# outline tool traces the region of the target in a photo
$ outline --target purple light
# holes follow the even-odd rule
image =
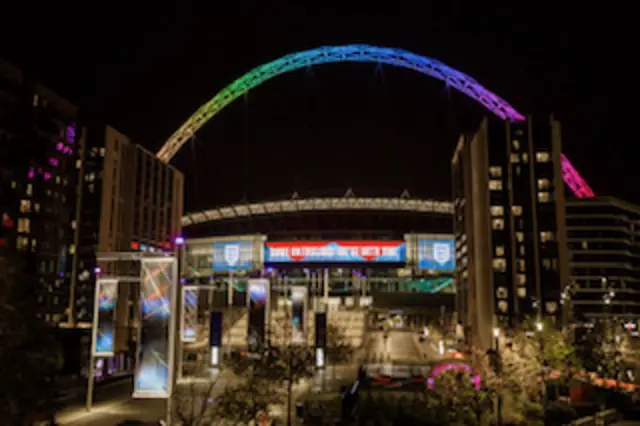
[[[183,246],[185,243],[185,241],[183,237],[179,236],[180,237],[176,237],[174,242],[176,246]]]
[[[563,179],[577,198],[591,198],[596,196],[593,191],[569,161],[565,155],[561,153],[562,169]]]
[[[56,145],[56,150],[59,151],[63,151],[64,146],[62,142],[58,142]]]
[[[55,158],[49,158],[49,164],[54,167],[58,167],[59,163],[59,161]]]
[[[67,125],[67,142],[71,144],[72,144],[75,142],[76,130],[74,126],[73,125],[69,125],[68,127]]]
[[[94,273],[96,274],[100,274],[101,272],[101,268],[99,267],[95,267],[94,269]]]
[[[44,180],[46,181],[50,179],[51,179],[52,175],[50,173],[46,172],[44,174]]]
[[[29,170],[28,174],[28,178],[31,179],[33,179],[35,175],[35,171],[33,167],[32,166]]]

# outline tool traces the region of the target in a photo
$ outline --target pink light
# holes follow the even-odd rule
[[[72,144],[75,142],[76,130],[74,126],[73,125],[69,125],[68,127],[67,125],[67,138],[66,138],[68,143]]]
[[[64,146],[62,142],[58,142],[56,145],[56,150],[61,151],[63,151],[64,147]]]
[[[28,174],[28,178],[31,179],[33,179],[35,175],[35,171],[33,167],[30,167]]]
[[[44,180],[46,181],[50,179],[52,178],[50,177],[52,177],[50,173],[46,172],[44,174]]]
[[[49,158],[49,164],[53,166],[54,167],[58,167],[59,163],[59,161],[55,158]]]
[[[593,191],[573,166],[565,155],[561,154],[563,180],[577,198],[591,198],[596,196]]]

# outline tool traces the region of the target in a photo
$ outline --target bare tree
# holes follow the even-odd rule
[[[177,385],[172,396],[172,402],[173,418],[177,419],[182,426],[201,426],[214,424],[216,418],[216,414],[214,402],[214,394],[218,379],[194,381],[193,383]]]

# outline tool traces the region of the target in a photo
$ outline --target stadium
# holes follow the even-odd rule
[[[327,312],[328,323],[340,328],[355,347],[363,347],[367,329],[379,329],[388,324],[395,329],[420,331],[430,323],[455,324],[455,285],[453,277],[455,266],[455,250],[452,234],[452,203],[411,198],[406,192],[393,197],[363,197],[348,190],[339,196],[301,198],[296,194],[288,199],[229,206],[187,214],[183,217],[184,249],[182,258],[185,283],[192,293],[185,297],[183,339],[187,351],[209,346],[209,312],[224,311],[221,347],[246,348],[251,328],[263,330],[275,344],[290,337],[283,335],[281,324],[289,303],[301,338],[313,345],[315,312]],[[254,302],[249,283],[256,279],[267,280],[269,289],[264,305],[268,312],[267,323],[252,325],[246,308]],[[421,354],[415,354],[414,359],[405,361],[420,362]],[[411,355],[414,351],[397,351]]]

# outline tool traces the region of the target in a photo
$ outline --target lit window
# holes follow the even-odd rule
[[[504,228],[504,220],[502,219],[493,219],[492,222],[492,229],[495,230],[503,230]]]
[[[100,154],[103,158],[105,154],[105,149],[106,148],[102,147],[100,149]]]
[[[522,259],[517,259],[516,262],[518,269],[519,272],[525,272],[526,270],[526,265],[524,260]]]
[[[502,206],[491,206],[490,210],[492,216],[504,216],[504,207]]]
[[[550,185],[550,181],[548,179],[544,178],[545,179],[538,179],[538,189],[540,190],[544,190],[549,189]]]
[[[505,272],[507,267],[507,263],[505,259],[503,258],[494,258],[493,261],[493,269],[498,272]]]
[[[513,163],[518,163],[520,162],[520,158],[518,154],[516,153],[511,153],[510,156],[510,162]]]
[[[32,250],[36,250],[35,249],[37,246],[37,241],[34,237],[31,241],[31,246]]]
[[[517,293],[519,298],[525,298],[527,294],[527,292],[526,287],[521,287],[517,289]]]
[[[19,236],[16,240],[16,245],[17,249],[22,250],[24,250],[28,247],[29,239],[23,236]]]
[[[521,286],[526,284],[526,275],[524,274],[516,274],[516,279],[517,285]]]
[[[584,240],[583,240],[581,244],[582,249],[588,249],[588,241]]]
[[[545,231],[540,233],[540,238],[541,242],[548,242],[553,241],[554,237],[553,232],[547,231]]]
[[[81,168],[82,162],[79,158],[77,161],[76,159],[76,168],[79,169]]]
[[[39,96],[37,93],[33,95],[33,106],[36,107],[38,106],[39,102]]]
[[[17,185],[16,181],[11,181],[11,188],[14,189],[18,186]]]
[[[20,212],[25,213],[27,213],[31,211],[31,202],[30,200],[26,200],[22,199],[20,203]]]
[[[505,253],[505,247],[503,246],[496,246],[495,250],[497,258],[498,257],[504,257]]]
[[[17,228],[18,232],[23,233],[29,233],[30,231],[30,220],[27,218],[19,218],[18,221],[18,226]]]
[[[540,163],[542,163],[549,162],[551,158],[550,154],[547,152],[537,152],[536,155],[536,161]]]
[[[73,244],[69,246],[69,254],[73,255],[74,253],[75,255],[75,245]]]
[[[498,178],[502,177],[502,168],[498,166],[493,166],[489,168],[489,170],[490,176],[494,178]]]
[[[519,248],[519,252],[520,256],[524,256],[526,254],[526,250],[524,245],[520,245]]]
[[[515,139],[512,141],[513,149],[515,150],[519,150],[520,148],[520,144],[519,140]]]
[[[524,240],[524,233],[522,232],[516,232],[516,237],[517,241],[522,243]]]
[[[538,193],[538,201],[541,202],[549,202],[550,200],[550,196],[549,192],[543,191],[539,192]]]
[[[490,180],[489,182],[489,186],[490,190],[502,190],[502,181],[500,180]]]
[[[31,183],[28,183],[26,189],[26,195],[28,196],[32,196],[33,194],[33,187]]]
[[[34,203],[34,208],[35,212],[39,212],[40,210],[40,204],[38,203]]]
[[[522,206],[517,205],[513,205],[511,209],[514,216],[521,216],[523,211],[523,210]]]
[[[55,178],[56,184],[60,184],[61,182],[61,180],[59,176],[56,176],[56,180]]]
[[[528,153],[522,153],[522,162],[526,164],[528,163]]]
[[[71,225],[71,227],[74,231],[76,228],[76,220],[72,220]]]
[[[543,259],[543,266],[545,270],[550,270],[551,268],[551,260],[549,259]]]

